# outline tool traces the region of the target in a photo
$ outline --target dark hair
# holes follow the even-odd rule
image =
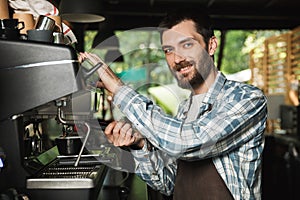
[[[209,40],[213,35],[214,37],[214,32],[212,26],[211,20],[208,14],[202,11],[196,12],[192,12],[189,10],[177,10],[169,13],[165,16],[161,22],[160,21],[159,27],[161,34],[161,36],[164,31],[164,30],[169,29],[176,25],[185,20],[192,20],[195,24],[196,31],[203,36],[206,45],[208,45]]]

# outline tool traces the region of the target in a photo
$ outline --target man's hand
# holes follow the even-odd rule
[[[133,129],[130,123],[123,121],[113,121],[106,127],[104,132],[108,140],[108,141],[116,146],[121,146],[119,147],[125,146],[129,147],[134,145],[136,147],[141,149],[144,145],[144,139],[142,135],[137,131]]]
[[[111,68],[104,63],[97,55],[90,53],[84,52],[86,53],[80,53],[79,58],[78,57],[79,62],[83,62],[84,60],[88,60],[91,64],[95,65],[99,63],[100,62],[104,64],[97,70],[97,72],[100,79],[101,80],[97,83],[97,87],[104,87],[110,92],[114,95],[123,84],[122,82],[115,74],[111,69]]]

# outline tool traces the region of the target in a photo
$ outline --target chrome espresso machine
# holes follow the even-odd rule
[[[69,46],[58,44],[49,44],[25,41],[16,41],[0,40],[0,82],[1,86],[0,109],[0,195],[8,196],[15,192],[21,197],[32,199],[96,199],[96,194],[100,190],[105,174],[106,167],[102,163],[112,161],[106,158],[98,159],[88,159],[84,157],[85,152],[84,145],[86,144],[90,128],[90,122],[93,117],[90,111],[91,103],[90,91],[86,89],[86,80],[99,68],[100,64],[87,69],[79,65],[75,50]],[[62,131],[58,135],[70,132],[73,134],[80,129],[85,131],[79,153],[65,158],[59,155],[55,141],[49,137],[50,130],[49,125],[50,121]],[[75,103],[77,110],[73,111]]]

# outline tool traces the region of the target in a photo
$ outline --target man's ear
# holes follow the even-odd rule
[[[208,52],[210,56],[214,55],[214,54],[216,50],[218,45],[217,40],[218,39],[214,36],[212,36],[209,41],[209,45]]]

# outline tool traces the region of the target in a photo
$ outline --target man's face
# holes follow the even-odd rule
[[[193,89],[197,88],[202,85],[211,71],[211,65],[207,62],[212,62],[212,58],[208,53],[203,37],[196,31],[195,27],[194,22],[190,20],[185,20],[187,21],[183,21],[169,29],[163,32],[162,39],[162,48],[165,53],[166,59],[167,62],[171,71],[177,80],[180,87],[187,89]]]

